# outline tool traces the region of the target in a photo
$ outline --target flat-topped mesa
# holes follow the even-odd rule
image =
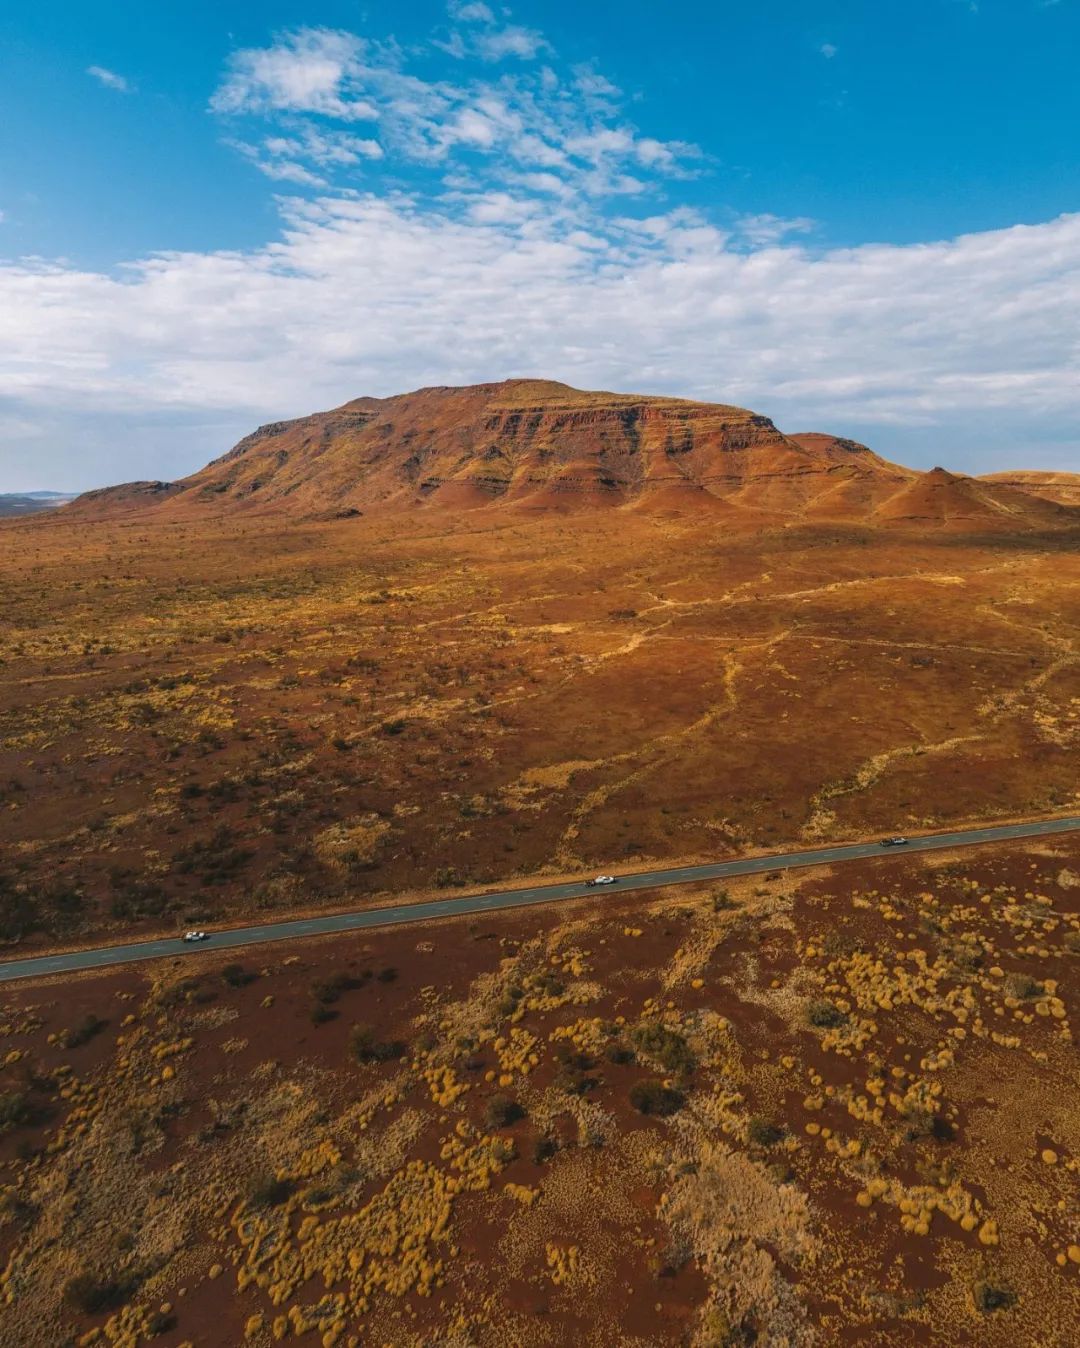
[[[1080,472],[1017,470],[985,475],[978,480],[992,485],[1016,490],[1063,505],[1080,506]]]
[[[750,527],[794,519],[865,521],[922,475],[884,460],[857,442],[819,433],[786,436],[766,417],[738,406],[679,398],[578,390],[551,380],[520,379],[462,387],[434,386],[387,398],[360,397],[330,411],[264,425],[198,472],[174,484],[133,484],[81,498],[72,510],[91,516],[154,506],[168,516],[237,510],[305,517],[338,517],[417,508],[624,509],[660,512],[713,512]]]

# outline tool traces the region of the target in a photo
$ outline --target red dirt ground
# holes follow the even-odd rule
[[[748,534],[693,517],[604,512],[580,519],[418,512],[406,518],[289,525],[258,520],[92,524],[58,518],[0,526],[0,940],[28,949],[321,906],[342,907],[467,885],[693,858],[1075,808],[1080,727],[1080,558],[1067,539],[898,534],[815,524]]]
[[[1072,1026],[1080,951],[1080,850],[1066,838],[924,857],[893,855],[836,870],[580,904],[243,951],[235,962],[213,951],[117,972],[4,988],[0,1088],[8,1125],[0,1139],[5,1224],[0,1227],[0,1343],[35,1348],[69,1342],[206,1348],[291,1343],[425,1345],[867,1344],[1066,1346],[1080,1317],[1080,1118]],[[645,1081],[669,1082],[678,1106],[668,1118],[640,1113],[630,1092]],[[90,1015],[105,1022],[80,1045],[63,1038]]]

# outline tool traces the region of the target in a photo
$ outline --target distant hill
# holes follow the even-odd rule
[[[918,526],[957,531],[1049,529],[1068,523],[1071,517],[1080,525],[1080,512],[1072,512],[1063,506],[1005,485],[951,473],[941,467],[918,477],[875,509],[873,516],[876,522],[906,523]]]
[[[0,517],[20,516],[57,508],[76,499],[77,493],[63,493],[48,491],[34,491],[25,493],[0,493]]]
[[[856,441],[814,432],[785,436],[769,418],[737,406],[644,395],[581,391],[549,380],[511,380],[460,388],[435,387],[387,398],[359,398],[331,411],[262,426],[204,469],[176,483],[134,483],[86,494],[67,510],[94,518],[154,509],[171,516],[222,511],[282,512],[298,518],[329,518],[395,510],[494,507],[572,511],[615,508],[660,513],[703,512],[749,528],[798,520],[859,522],[895,526],[1045,529],[1078,523],[1080,513],[1013,488],[946,474],[947,481],[891,463]]]
[[[1013,471],[986,475],[979,480],[993,484],[1011,488],[1061,504],[1080,506],[1080,473],[1041,471]]]

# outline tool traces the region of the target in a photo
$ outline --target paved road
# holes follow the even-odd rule
[[[188,946],[175,937],[0,963],[0,981],[91,969],[156,958],[179,957],[195,951],[228,950],[255,944],[387,926],[449,916],[475,914],[608,893],[613,894],[840,862],[873,856],[903,854],[1080,830],[1080,816],[915,837],[894,853],[873,842],[658,870],[620,877],[617,885],[600,891],[575,882],[452,897],[431,901],[264,924],[213,932],[209,942]]]

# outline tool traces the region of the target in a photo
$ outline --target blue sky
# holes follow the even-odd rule
[[[1080,469],[1078,157],[1080,9],[1075,0],[915,0],[902,4],[769,2],[746,6],[648,0],[496,3],[139,5],[9,6],[0,18],[0,489],[80,488],[128,477],[171,477],[195,469],[259,421],[419,385],[541,374],[584,385],[682,393],[750,404],[792,431],[817,427],[855,436],[906,462],[983,471],[1010,465]]]

